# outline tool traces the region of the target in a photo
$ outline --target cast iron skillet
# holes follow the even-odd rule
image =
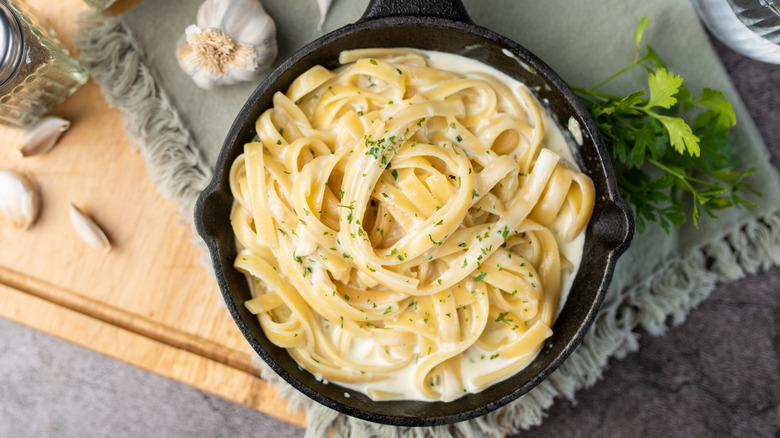
[[[486,414],[514,400],[541,382],[569,356],[591,325],[603,299],[617,259],[628,246],[633,235],[634,219],[628,204],[619,196],[608,155],[594,123],[573,93],[556,73],[533,54],[515,42],[472,23],[460,0],[371,0],[361,20],[324,36],[295,53],[268,76],[251,95],[235,120],[219,156],[213,181],[200,196],[196,204],[195,220],[198,231],[209,247],[216,277],[228,308],[241,331],[258,354],[284,379],[301,392],[318,402],[343,413],[369,421],[402,426],[428,426],[458,422]],[[272,95],[277,91],[284,92],[295,78],[318,63],[330,68],[336,67],[339,51],[367,47],[410,47],[456,53],[488,64],[527,84],[563,125],[572,117],[578,121],[583,135],[583,144],[575,154],[580,166],[594,181],[596,192],[595,208],[587,232],[582,264],[568,299],[553,327],[554,333],[533,362],[514,376],[477,394],[470,394],[451,402],[373,401],[361,394],[334,384],[317,381],[313,375],[301,369],[286,351],[274,345],[266,338],[258,321],[242,304],[251,297],[244,276],[232,267],[236,254],[230,215],[233,199],[228,182],[229,166],[256,134],[253,124],[263,111],[272,106]]]

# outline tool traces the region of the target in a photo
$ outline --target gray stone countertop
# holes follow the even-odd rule
[[[612,360],[602,380],[593,387],[576,393],[577,405],[558,400],[542,425],[520,435],[534,437],[554,436],[675,437],[780,437],[780,268],[775,268],[732,284],[722,285],[679,326],[658,337],[643,335],[640,350],[621,360]],[[242,406],[92,352],[0,318],[0,437],[301,437],[305,431]],[[771,151],[772,163],[780,169],[780,66],[751,61],[712,41]]]

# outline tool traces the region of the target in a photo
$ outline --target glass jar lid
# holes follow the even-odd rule
[[[23,35],[21,26],[15,13],[4,2],[0,2],[0,88],[16,73],[22,59],[23,45]]]

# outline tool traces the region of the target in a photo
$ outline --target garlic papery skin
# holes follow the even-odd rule
[[[90,246],[97,249],[101,249],[105,252],[110,251],[111,245],[107,237],[101,228],[95,223],[93,219],[72,203],[70,203],[70,207],[69,214],[72,225],[79,237]]]
[[[327,16],[328,12],[333,0],[317,0],[318,7],[320,11],[320,16],[321,14],[320,20],[318,24],[318,30],[321,30]]]
[[[0,170],[0,214],[7,217],[11,222],[14,228],[21,230],[25,230],[31,226],[35,221],[40,211],[40,199],[37,187],[31,180],[24,176],[15,172],[7,170]]]
[[[51,116],[46,116],[24,132],[20,141],[19,151],[22,156],[26,157],[43,154],[48,151],[56,144],[63,132],[67,131],[72,123],[59,117]]]
[[[260,78],[262,73],[275,59],[278,52],[275,23],[257,0],[207,0],[199,7],[196,24],[188,26],[184,35],[177,44],[176,55],[180,66],[200,88],[209,89],[219,85],[227,85]]]

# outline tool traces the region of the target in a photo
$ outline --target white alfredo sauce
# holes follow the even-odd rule
[[[342,386],[370,396],[378,392],[395,395],[394,399],[430,401],[415,388],[413,381],[415,360],[409,365],[398,371],[393,378],[381,381],[361,383],[338,383]],[[516,93],[519,88],[528,89],[524,84],[485,64],[462,56],[447,53],[415,50],[426,54],[430,67],[456,72],[467,76],[472,72],[486,73],[501,81]],[[482,375],[499,369],[518,359],[514,358],[492,357],[476,345],[472,346],[460,355],[460,361],[463,391],[459,396],[480,391],[471,381],[472,376]],[[570,262],[572,270],[565,269],[566,263],[562,263],[561,294],[556,313],[556,318],[564,304],[580,264],[584,243],[584,232],[570,242],[558,242],[561,256]],[[543,118],[544,132],[543,142],[544,146],[561,156],[561,161],[573,169],[578,169],[572,155],[570,143],[564,135],[559,125],[546,110],[544,106],[537,102]],[[377,353],[377,344],[370,338],[363,339],[355,337],[347,354],[348,358],[361,363],[378,365],[387,363],[386,359]],[[322,320],[323,331],[336,343],[342,330],[339,325]],[[566,126],[575,135],[579,132],[579,127]],[[426,354],[422,351],[415,351],[421,358]]]

